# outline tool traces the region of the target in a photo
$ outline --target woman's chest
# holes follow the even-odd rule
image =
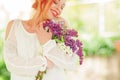
[[[25,33],[22,29],[20,29],[16,31],[15,36],[16,34],[17,47],[18,55],[22,57],[29,58],[31,58],[37,55],[38,55],[38,54],[40,51],[39,47],[40,47],[39,41],[38,40],[36,36],[37,35],[29,35]]]

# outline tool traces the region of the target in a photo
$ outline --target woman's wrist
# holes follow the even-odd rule
[[[50,50],[56,46],[56,44],[55,40],[50,40],[43,45],[42,46],[44,55],[46,55]]]
[[[47,40],[41,43],[41,45],[44,45],[48,43],[51,39],[50,39],[48,40]]]
[[[46,56],[47,63],[47,67],[45,68],[49,69],[53,67],[54,65],[52,61],[50,61]]]

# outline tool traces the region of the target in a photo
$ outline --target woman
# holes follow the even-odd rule
[[[76,55],[70,56],[66,54],[63,53],[56,44],[56,42],[55,41],[50,38],[52,38],[52,34],[50,30],[48,30],[49,32],[43,29],[42,23],[47,19],[53,19],[57,21],[57,22],[62,21],[66,22],[61,18],[59,18],[60,15],[65,5],[65,0],[36,0],[32,7],[34,8],[36,12],[32,18],[26,21],[20,20],[19,19],[13,20],[9,22],[6,30],[6,34],[4,48],[4,59],[8,70],[11,74],[11,80],[35,80],[35,77],[38,71],[42,71],[47,70],[46,74],[44,75],[42,80],[66,80],[65,74],[65,70],[72,70],[75,68],[76,64]]]

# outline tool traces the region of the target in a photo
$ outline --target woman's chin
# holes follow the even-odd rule
[[[51,16],[49,13],[48,18],[48,19],[52,19],[57,18],[55,16],[51,14]]]
[[[48,19],[55,19],[55,17],[48,17]]]
[[[53,17],[52,16],[48,16],[47,19],[53,19]]]

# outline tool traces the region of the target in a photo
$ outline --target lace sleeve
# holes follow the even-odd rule
[[[22,75],[34,75],[38,72],[37,71],[41,70],[39,71],[44,71],[46,69],[47,63],[46,58],[42,57],[43,56],[38,56],[31,59],[26,59],[22,57],[18,56],[17,51],[17,44],[15,34],[15,24],[16,26],[15,20],[12,26],[8,36],[4,43],[4,58],[6,65],[6,66],[9,72],[10,71],[12,73]]]

